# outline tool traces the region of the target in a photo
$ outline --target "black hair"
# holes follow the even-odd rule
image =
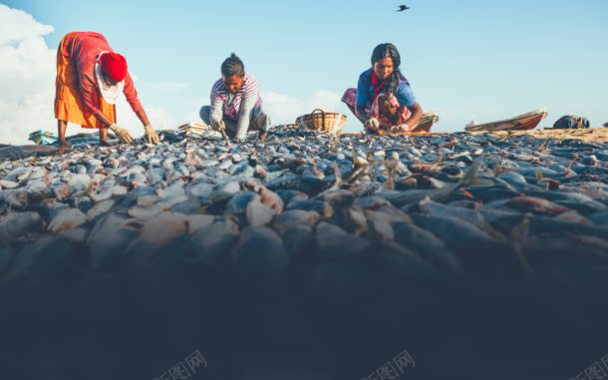
[[[232,53],[231,56],[224,61],[221,66],[221,72],[224,77],[227,77],[235,75],[244,76],[245,74],[245,68],[243,63],[241,59],[234,53]]]
[[[385,88],[384,92],[386,92],[393,95],[399,85],[402,78],[403,77],[399,69],[401,62],[401,58],[396,46],[390,43],[384,43],[380,44],[374,48],[371,59],[372,66],[378,61],[385,58],[391,58],[394,66],[394,72],[385,79]]]

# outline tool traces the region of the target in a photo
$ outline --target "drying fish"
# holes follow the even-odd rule
[[[5,241],[16,238],[28,233],[34,233],[41,226],[42,220],[39,214],[35,212],[13,212],[3,216],[0,219],[0,240]]]
[[[325,222],[321,222],[316,227],[315,235],[318,252],[322,261],[361,255],[365,253],[370,246],[370,242],[358,236],[352,235],[337,226]]]
[[[236,235],[233,225],[227,220],[222,218],[216,220],[207,227],[201,229],[192,235],[191,239],[194,245],[195,249],[187,255],[186,260],[195,263],[203,263],[210,262],[228,253],[234,244],[236,239]]]
[[[16,272],[26,271],[45,254],[39,247],[77,245],[83,261],[99,271],[116,271],[128,259],[149,255],[172,268],[171,260],[179,260],[185,266],[239,267],[238,272],[256,283],[285,271],[298,274],[298,287],[330,288],[343,295],[346,289],[363,291],[374,284],[388,287],[420,272],[432,276],[438,273],[460,277],[508,273],[515,279],[557,280],[562,266],[582,274],[608,263],[602,252],[608,249],[608,146],[604,143],[580,143],[573,140],[551,140],[515,135],[503,138],[492,135],[459,134],[420,136],[345,136],[335,138],[299,129],[271,130],[265,145],[248,138],[231,146],[212,131],[188,137],[175,134],[157,146],[134,145],[104,148],[78,146],[62,155],[0,162],[0,239],[19,245],[15,255],[3,255],[0,262],[9,272],[20,250],[38,240],[51,239],[37,248],[29,248]],[[578,254],[569,256],[558,243],[590,252],[577,261]],[[557,262],[552,261],[548,246],[560,250]],[[270,253],[250,256],[246,253],[263,247]]]
[[[58,232],[63,230],[76,228],[82,225],[87,222],[87,216],[78,209],[70,208],[66,208],[59,213],[56,217],[52,219],[48,226],[48,230],[52,232]]]
[[[287,210],[294,210],[315,211],[321,218],[326,219],[331,219],[334,214],[334,209],[329,203],[317,200],[304,200],[300,201],[296,201],[292,202],[288,205]]]

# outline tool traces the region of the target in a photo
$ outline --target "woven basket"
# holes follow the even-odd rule
[[[325,112],[320,109],[316,109],[310,114],[301,116],[296,119],[296,124],[301,128],[303,128],[323,132],[336,136],[340,135],[347,119],[347,116],[343,114],[334,112]]]

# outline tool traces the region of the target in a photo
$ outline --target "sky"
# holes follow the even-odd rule
[[[172,129],[185,122],[198,120],[198,109],[209,102],[210,87],[220,76],[220,64],[233,51],[241,57],[247,70],[260,79],[265,105],[275,124],[288,123],[318,107],[348,114],[345,132],[359,131],[362,127],[339,100],[347,88],[356,86],[359,74],[370,67],[371,52],[378,43],[393,42],[402,54],[402,71],[411,82],[414,93],[424,110],[439,113],[440,119],[435,131],[459,131],[471,120],[482,122],[500,120],[545,107],[549,114],[539,127],[549,127],[563,114],[576,114],[588,117],[594,127],[608,121],[608,0],[498,1],[464,0],[403,0],[295,1],[287,0],[229,1],[153,1],[143,2],[107,0],[103,2],[0,0],[0,143],[25,143],[29,132],[39,129],[57,132],[53,114],[57,46],[62,36],[71,31],[96,31],[105,35],[113,49],[126,57],[140,98],[156,129]],[[144,132],[141,125],[124,101],[118,105],[118,122],[138,136]],[[403,2],[412,8],[404,13],[395,13],[397,6]],[[83,132],[80,127],[69,125],[68,134]]]

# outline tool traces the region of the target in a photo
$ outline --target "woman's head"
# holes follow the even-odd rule
[[[384,43],[377,46],[373,51],[371,61],[374,72],[380,80],[384,80],[390,76],[393,72],[399,68],[401,61],[400,55],[396,47],[390,43]]]
[[[401,63],[401,57],[396,47],[392,44],[388,43],[377,45],[373,52],[371,60],[374,73],[379,80],[383,82],[384,86],[383,91],[389,94],[393,94],[399,85],[402,79],[402,76],[399,67]]]
[[[221,66],[221,71],[224,83],[227,89],[232,93],[236,93],[243,86],[245,74],[245,70],[244,65],[240,58],[233,53],[232,52],[231,56],[224,61]]]
[[[105,73],[102,70],[102,79],[107,86],[115,86],[118,82],[110,77]]]
[[[127,77],[128,69],[127,62],[124,56],[114,52],[105,52],[100,55],[99,60],[102,76],[103,81],[109,86],[113,86],[125,79],[126,75]]]

